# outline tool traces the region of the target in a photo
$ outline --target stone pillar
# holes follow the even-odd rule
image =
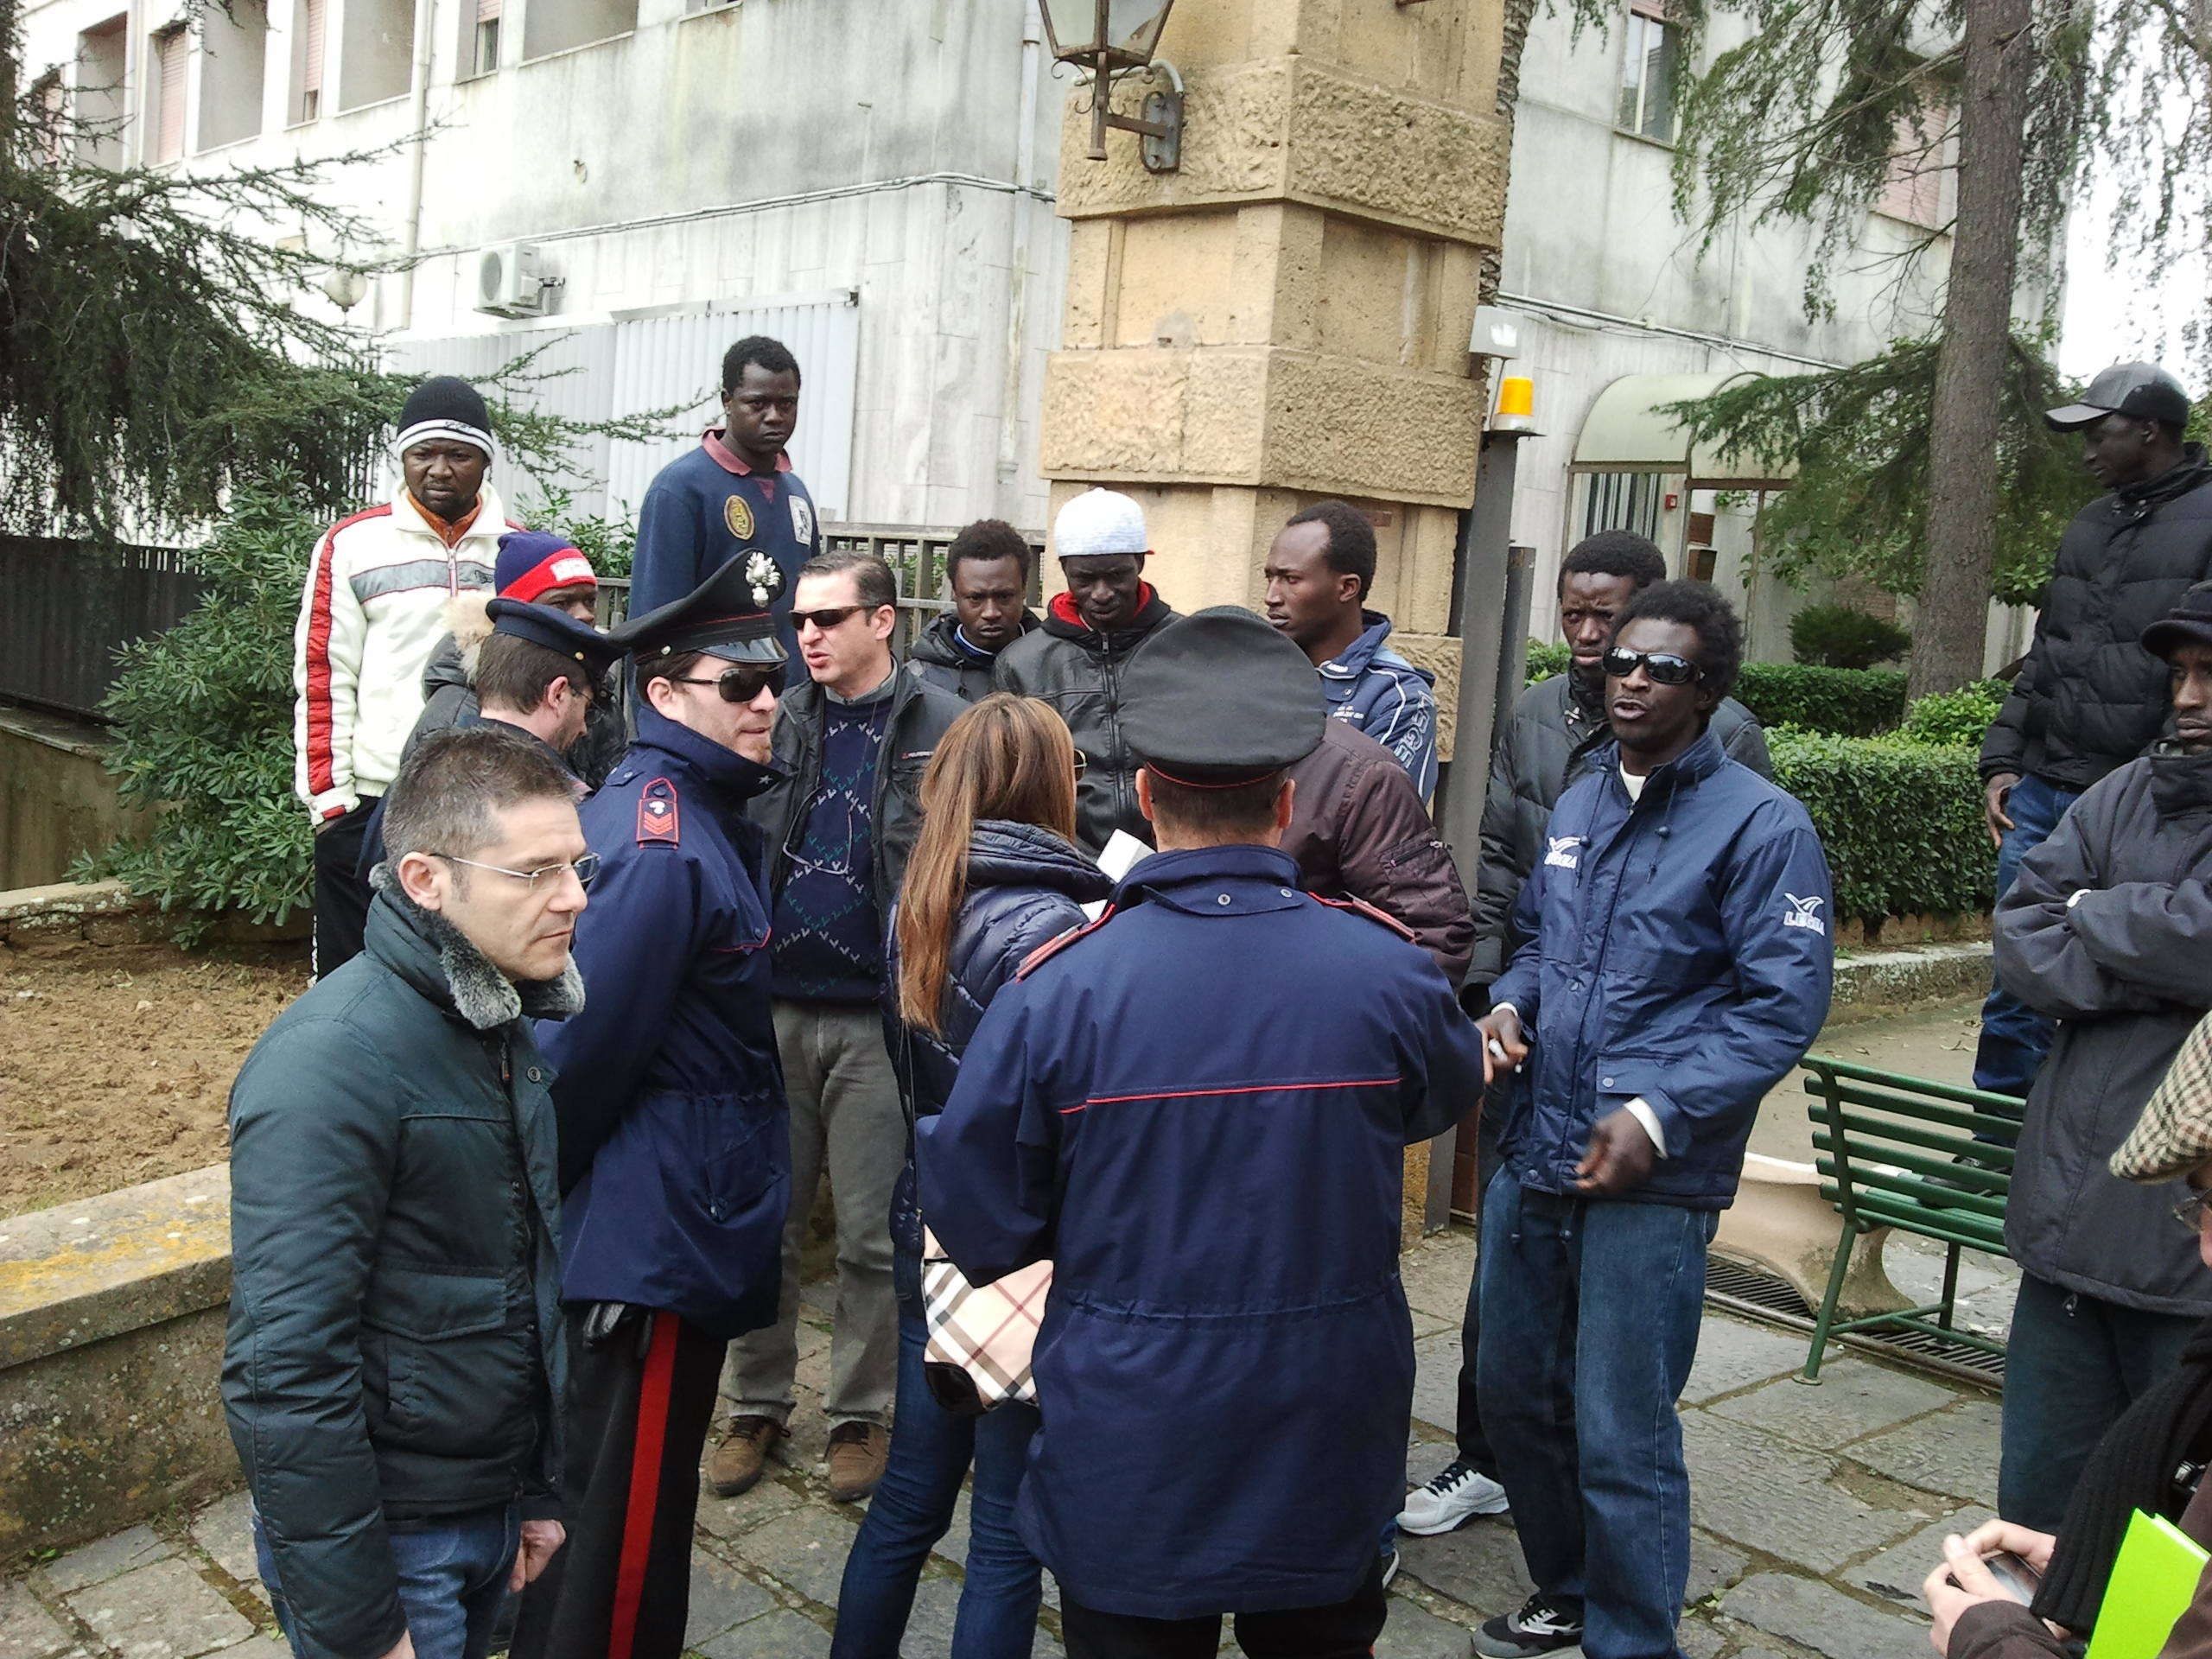
[[[1087,161],[1088,91],[1071,96],[1062,139],[1058,211],[1072,222],[1063,348],[1050,359],[1045,387],[1040,459],[1054,507],[1094,483],[1127,490],[1144,505],[1156,555],[1151,577],[1177,609],[1261,602],[1266,548],[1290,514],[1326,495],[1349,499],[1375,519],[1380,559],[1370,604],[1395,619],[1394,644],[1436,674],[1446,759],[1455,718],[1459,645],[1448,633],[1458,512],[1471,500],[1485,391],[1467,346],[1483,270],[1500,245],[1510,128],[1498,111],[1507,0],[1178,0],[1160,50],[1185,76],[1186,105],[1180,170],[1156,176],[1143,170],[1134,134],[1109,134],[1109,160]],[[1408,1158],[1408,1226],[1417,1232],[1427,1149]],[[1147,86],[1135,76],[1121,84],[1116,105],[1135,114]]]
[[[1134,134],[1110,134],[1107,162],[1087,161],[1087,90],[1071,96],[1062,143],[1058,211],[1072,221],[1063,348],[1049,360],[1044,397],[1040,468],[1052,482],[1052,507],[1093,483],[1125,489],[1144,503],[1154,536],[1156,585],[1177,608],[1259,601],[1265,549],[1289,514],[1325,495],[1351,499],[1376,519],[1380,562],[1370,603],[1395,620],[1395,642],[1437,676],[1448,744],[1458,683],[1458,643],[1447,637],[1458,512],[1471,499],[1485,388],[1466,348],[1482,268],[1499,247],[1510,129],[1497,110],[1504,0],[1179,0],[1160,46],[1186,81],[1181,169],[1158,176],[1142,169]],[[1135,113],[1147,87],[1134,77],[1121,83],[1117,104]]]

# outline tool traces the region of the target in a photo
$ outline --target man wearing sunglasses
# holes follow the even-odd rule
[[[1994,916],[1995,967],[2005,985],[2035,1011],[2056,1020],[2055,1044],[2029,1090],[2005,1211],[2007,1247],[2023,1270],[2008,1346],[1998,1506],[2005,1521],[2055,1532],[2092,1448],[2126,1408],[2177,1365],[2190,1333],[2212,1309],[2212,1276],[2165,1215],[2180,1190],[2130,1185],[2106,1166],[2212,999],[2212,582],[2188,588],[2176,608],[2141,632],[2141,647],[2167,668],[2172,736],[2092,785],[2022,861]]]
[[[1485,1008],[1490,988],[1522,940],[1513,926],[1515,903],[1523,884],[1547,851],[1546,830],[1554,807],[1570,782],[1589,769],[1596,753],[1612,741],[1601,658],[1619,617],[1637,594],[1666,578],[1666,560],[1652,541],[1618,528],[1592,534],[1573,547],[1564,559],[1556,592],[1561,632],[1571,654],[1567,670],[1530,686],[1517,698],[1496,744],[1480,824],[1480,848],[1472,895],[1474,944],[1465,1000],[1476,1015]],[[1457,1455],[1436,1477],[1408,1494],[1397,1523],[1404,1531],[1424,1535],[1448,1532],[1475,1516],[1502,1512],[1507,1507],[1494,1453],[1481,1421],[1474,1358],[1480,1343],[1479,1279],[1471,1284],[1463,1325],[1463,1357],[1456,1408]],[[1766,779],[1772,771],[1762,729],[1750,710],[1726,696],[1713,706],[1709,728],[1727,756]],[[1503,1077],[1485,1096],[1477,1134],[1478,1191],[1486,1188],[1497,1166],[1497,1133],[1526,1081],[1517,1074]]]
[[[849,1503],[872,1493],[885,1465],[897,1364],[897,1321],[887,1215],[905,1159],[906,1126],[880,1014],[886,928],[918,822],[920,779],[938,739],[967,705],[892,655],[898,587],[890,568],[875,555],[832,551],[801,567],[790,615],[810,677],[785,694],[773,736],[777,782],[753,809],[768,837],[775,1020],[790,1105],[794,1199],[783,1242],[781,1312],[773,1323],[731,1349],[728,1390],[736,1405],[708,1472],[715,1491],[731,1496],[757,1483],[793,1411],[800,1254],[817,1183],[826,1167],[836,1204],[838,1293],[824,1409],[830,1424],[827,1459],[832,1497]]]
[[[723,565],[687,597],[633,619],[611,636],[627,649],[637,688],[637,738],[582,813],[583,832],[603,864],[574,949],[590,999],[574,1023],[541,1035],[553,1068],[564,1217],[560,1243],[571,1364],[564,1411],[569,1543],[558,1570],[525,1598],[512,1651],[521,1659],[677,1658],[683,1649],[698,1472],[727,1340],[776,1319],[779,1242],[790,1199],[788,1136],[770,1005],[763,840],[743,807],[769,783],[770,730],[785,667],[770,607],[780,591],[781,572],[766,555]]]
[[[1817,835],[1802,804],[1726,754],[1710,723],[1742,660],[1741,626],[1717,591],[1698,582],[1664,582],[1631,600],[1602,659],[1611,738],[1560,798],[1516,918],[1524,941],[1497,983],[1484,1027],[1492,1079],[1517,1065],[1528,1075],[1502,1127],[1502,1166],[1483,1199],[1480,1264],[1483,1321],[1476,1363],[1481,1408],[1536,1593],[1476,1633],[1478,1654],[1517,1659],[1580,1644],[1590,1659],[1643,1659],[1672,1653],[1688,1573],[1689,1491],[1676,1408],[1699,1339],[1707,1246],[1733,1192],[1760,1101],[1810,1047],[1828,1010],[1832,974],[1829,876]]]

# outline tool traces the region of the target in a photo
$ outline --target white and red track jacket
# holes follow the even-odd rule
[[[363,797],[381,796],[396,773],[402,748],[423,708],[422,672],[447,626],[446,606],[454,594],[492,588],[500,535],[522,527],[505,518],[502,504],[488,481],[480,491],[476,515],[450,550],[402,486],[391,502],[343,519],[323,536],[314,551],[295,635],[296,791],[318,822],[351,810]]]

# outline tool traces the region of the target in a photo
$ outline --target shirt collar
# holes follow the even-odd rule
[[[727,471],[740,476],[752,476],[755,470],[724,443],[722,435],[725,429],[709,429],[702,434],[702,445],[711,458]],[[779,451],[773,471],[779,473],[792,470],[788,453]]]

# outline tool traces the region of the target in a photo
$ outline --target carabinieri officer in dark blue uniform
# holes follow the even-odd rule
[[[586,839],[603,860],[594,895],[604,906],[573,944],[588,1001],[575,1024],[539,1028],[553,1065],[563,1195],[563,1296],[570,1318],[566,1464],[569,1547],[526,1596],[513,1651],[518,1659],[675,1659],[683,1651],[698,1469],[727,1340],[774,1322],[791,1176],[786,1111],[771,1016],[762,837],[743,805],[773,780],[765,761],[786,661],[768,610],[783,580],[774,561],[759,552],[721,567],[688,595],[615,631],[629,652],[637,683],[636,740],[582,814]]]
[[[1128,873],[1101,920],[1046,945],[996,997],[976,1033],[946,1111],[918,1128],[921,1214],[963,1272],[982,1282],[1050,1254],[1056,1271],[1033,1360],[1041,1421],[1016,1514],[1022,1536],[1059,1581],[1070,1659],[1212,1653],[1226,1614],[1248,1654],[1364,1656],[1387,1616],[1376,1539],[1401,1498],[1414,1373],[1411,1324],[1397,1269],[1404,1146],[1440,1134],[1478,1096],[1483,1073],[1478,1037],[1429,956],[1382,912],[1300,892],[1295,863],[1279,849],[1294,789],[1281,773],[1321,741],[1322,694],[1303,652],[1249,612],[1223,607],[1170,624],[1133,656],[1123,683],[1127,741],[1142,763],[1136,795],[1161,849]]]

